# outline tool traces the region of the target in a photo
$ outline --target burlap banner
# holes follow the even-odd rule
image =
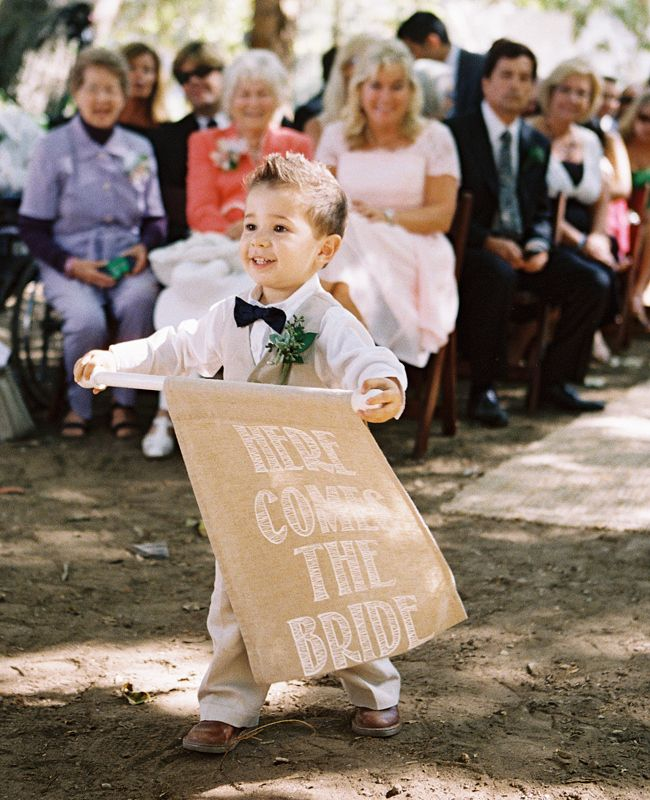
[[[411,649],[466,618],[450,571],[430,532],[367,429],[351,409],[349,392],[205,380],[167,379],[165,391],[178,440],[210,541],[223,573],[231,603],[239,621],[255,678],[260,683],[314,676]]]

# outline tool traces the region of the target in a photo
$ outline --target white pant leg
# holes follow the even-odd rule
[[[215,561],[215,582],[208,616],[207,625],[213,644],[213,656],[198,691],[201,720],[216,720],[238,727],[251,727],[257,725],[260,711],[270,686],[256,684],[251,669],[241,632],[226,591],[219,565]]]
[[[361,665],[343,669],[333,673],[341,682],[351,702],[354,706],[369,708],[375,710],[383,710],[399,703],[401,679],[398,671],[388,658],[381,658]]]

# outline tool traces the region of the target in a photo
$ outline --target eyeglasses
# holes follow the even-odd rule
[[[179,70],[177,74],[177,78],[180,84],[183,85],[190,81],[192,77],[204,78],[212,72],[215,71],[220,71],[218,67],[204,64],[197,67],[193,70],[189,71],[185,71]]]

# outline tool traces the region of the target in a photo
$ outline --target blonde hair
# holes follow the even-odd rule
[[[299,200],[305,207],[305,212],[315,234],[319,236],[334,234],[343,235],[347,216],[347,198],[340,185],[326,166],[319,162],[310,161],[301,154],[289,152],[285,156],[275,153],[271,154],[251,173],[246,177],[244,182],[248,193],[257,186],[268,186],[274,188],[288,188],[296,192]]]
[[[348,83],[344,75],[344,69],[349,65],[354,66],[365,50],[371,45],[381,40],[376,36],[362,34],[352,38],[342,45],[337,47],[336,54],[323,95],[323,111],[319,120],[323,126],[340,118],[344,106],[348,95]]]
[[[638,114],[639,110],[642,106],[650,105],[650,90],[646,90],[635,98],[624,113],[620,121],[619,127],[619,131],[624,141],[628,142],[632,140],[634,135],[634,123]]]
[[[539,90],[538,101],[543,114],[547,114],[550,104],[551,97],[555,89],[567,78],[574,75],[587,78],[590,82],[591,94],[589,107],[583,118],[578,122],[584,122],[593,116],[599,106],[601,93],[601,80],[590,64],[586,60],[579,58],[573,58],[560,63],[542,83]]]
[[[408,49],[401,41],[396,39],[377,42],[364,52],[354,70],[350,83],[347,101],[342,114],[345,137],[350,149],[360,149],[369,143],[368,135],[369,131],[367,117],[361,106],[361,88],[365,82],[375,77],[381,67],[392,65],[402,66],[411,91],[409,103],[400,127],[402,135],[410,141],[414,141],[422,128],[420,116],[422,105],[422,93],[413,68],[413,59]]]

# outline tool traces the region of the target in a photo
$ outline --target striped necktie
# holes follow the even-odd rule
[[[520,237],[523,231],[520,210],[516,190],[516,179],[513,168],[511,153],[512,135],[510,131],[506,129],[500,137],[501,143],[498,162],[499,192],[499,208],[498,219],[499,233],[505,234],[516,239]]]

